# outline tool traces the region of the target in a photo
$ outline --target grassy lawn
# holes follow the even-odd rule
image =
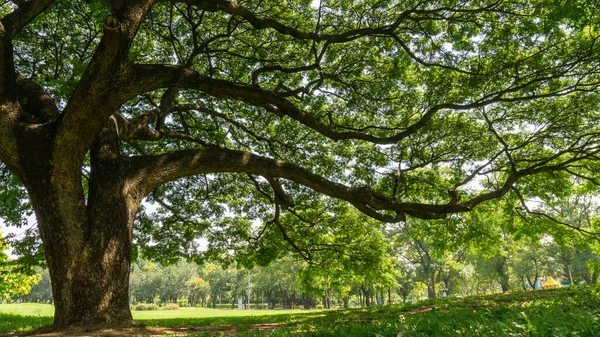
[[[297,316],[312,316],[318,314],[317,310],[310,311],[298,310],[241,310],[198,308],[182,308],[178,310],[132,311],[132,315],[137,322],[153,327],[194,326],[211,326],[267,323],[276,322],[284,322],[292,320]],[[29,331],[44,325],[51,324],[53,320],[54,309],[53,305],[45,304],[23,303],[25,304],[0,304],[0,333],[15,331]]]
[[[301,310],[241,310],[219,309],[182,307],[178,310],[137,311],[131,311],[135,320],[164,319],[187,318],[210,317],[229,317],[252,316],[266,316],[288,314],[306,312]],[[6,313],[24,316],[45,316],[52,317],[54,313],[54,306],[47,304],[23,303],[25,304],[0,304],[0,313]]]
[[[180,327],[184,336],[197,337],[218,336],[220,332],[239,333],[235,336],[259,337],[271,332],[271,337],[303,336],[328,336],[332,337],[361,336],[398,337],[443,336],[577,336],[600,336],[600,286],[567,288],[554,290],[456,299],[441,299],[417,303],[360,309],[321,311],[251,311],[187,308],[175,311],[165,311],[133,312],[137,321],[153,328]],[[17,331],[26,331],[51,322],[52,307],[32,304],[18,305],[0,305],[0,312],[9,312],[13,314],[0,314],[0,332]]]
[[[25,303],[23,304],[0,304],[0,313],[4,313],[13,314],[24,316],[45,316],[52,317],[54,313],[54,305],[45,304]]]

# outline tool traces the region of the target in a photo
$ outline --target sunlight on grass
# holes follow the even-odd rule
[[[185,308],[185,307],[178,310],[168,310],[146,311],[131,311],[135,320],[158,319],[181,318],[214,317],[224,317],[265,316],[287,314],[303,312],[307,312],[308,311],[290,310],[241,310],[198,308]]]
[[[15,314],[23,316],[45,316],[52,317],[54,314],[54,306],[47,304],[24,303],[22,304],[0,304],[0,313],[4,313]]]

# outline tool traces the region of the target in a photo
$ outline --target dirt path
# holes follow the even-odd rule
[[[271,331],[283,326],[283,323],[261,323],[259,324],[249,324],[233,326],[231,325],[209,326],[162,327],[148,327],[140,326],[116,329],[107,329],[88,331],[81,329],[56,332],[48,331],[43,331],[44,328],[37,330],[33,332],[0,334],[0,337],[23,337],[27,336],[48,337],[90,337],[105,336],[110,337],[127,336],[162,337],[166,335],[173,336],[187,336],[191,334],[200,334],[209,332],[215,335],[221,333],[226,336],[230,336],[236,333],[246,331]]]

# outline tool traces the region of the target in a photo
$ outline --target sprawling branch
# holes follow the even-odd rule
[[[594,239],[600,242],[600,234],[596,231],[591,230],[584,228],[580,225],[574,224],[559,220],[558,218],[552,216],[540,211],[533,211],[528,208],[525,201],[522,196],[519,196],[521,203],[521,208],[517,208],[517,214],[524,220],[529,222],[526,216],[527,215],[535,216],[544,219],[548,220],[554,223],[558,224],[589,237]]]
[[[224,0],[178,0],[177,2],[185,3],[207,11],[215,12],[220,11],[243,18],[246,21],[255,29],[272,29],[281,34],[287,35],[297,39],[317,41],[325,41],[331,43],[342,43],[352,41],[364,36],[387,35],[393,32],[406,20],[418,21],[427,20],[444,20],[450,22],[456,21],[457,22],[461,21],[459,16],[498,11],[498,5],[502,3],[502,0],[494,2],[484,7],[470,8],[457,8],[443,7],[432,9],[422,9],[414,8],[400,12],[395,19],[389,23],[375,27],[368,27],[353,29],[337,34],[322,34],[318,32],[306,32],[286,25],[272,18],[261,18],[245,7],[235,2]]]
[[[370,27],[350,30],[340,34],[323,34],[308,32],[304,32],[292,27],[287,26],[276,20],[269,18],[260,18],[243,6],[237,3],[226,0],[183,0],[178,2],[185,3],[207,11],[214,12],[220,11],[240,17],[252,25],[254,29],[273,29],[282,34],[291,36],[297,39],[319,41],[325,41],[333,43],[341,43],[351,41],[363,36],[378,34],[388,34],[394,31],[411,12],[407,11],[402,12],[394,22],[390,24],[375,28]]]
[[[81,163],[95,136],[99,131],[102,124],[124,101],[119,100],[119,80],[127,67],[128,55],[134,37],[142,21],[154,2],[150,0],[138,0],[134,1],[110,1],[112,13],[104,22],[104,34],[88,66],[66,106],[61,117],[55,145],[56,153],[56,164],[67,169],[74,169]]]
[[[457,203],[454,199],[445,204],[432,204],[400,202],[368,188],[351,187],[331,181],[293,164],[256,155],[251,153],[210,146],[194,150],[187,150],[152,156],[131,157],[131,162],[133,187],[139,195],[145,195],[166,182],[186,176],[209,173],[236,172],[287,179],[303,185],[323,194],[350,202],[362,212],[376,219],[387,222],[398,222],[404,220],[404,214],[426,219],[435,219],[444,218],[447,214],[467,212],[483,202],[499,198],[508,193],[517,181],[525,177],[546,172],[562,171],[577,161],[587,159],[588,155],[574,156],[561,161],[540,163],[510,174],[501,186],[496,189],[478,195],[461,203]],[[391,211],[397,215],[381,213],[381,211]]]
[[[335,141],[353,139],[366,141],[377,144],[394,144],[416,133],[426,125],[438,111],[447,109],[456,110],[468,110],[482,107],[495,103],[524,101],[539,98],[565,95],[581,89],[584,85],[576,85],[553,92],[537,94],[512,95],[519,91],[554,78],[559,75],[543,77],[523,83],[512,85],[505,89],[491,93],[473,102],[464,104],[448,103],[437,104],[428,108],[417,121],[393,135],[386,137],[379,137],[367,133],[355,131],[337,131],[336,127],[322,122],[311,114],[299,108],[279,93],[225,80],[211,78],[187,68],[168,65],[134,65],[128,77],[129,87],[121,93],[129,98],[141,93],[164,87],[176,87],[195,89],[218,98],[223,98],[243,101],[253,105],[262,107],[275,115],[289,117]]]

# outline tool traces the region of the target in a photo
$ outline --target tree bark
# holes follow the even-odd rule
[[[27,184],[36,214],[51,277],[55,308],[54,324],[58,327],[65,327],[74,325],[89,326],[103,325],[114,326],[131,324],[132,320],[128,300],[131,240],[131,226],[134,217],[128,210],[124,202],[116,202],[114,197],[109,198],[90,204],[93,216],[88,221],[83,205],[56,205],[56,200],[62,200],[51,196],[60,194],[53,185]],[[88,226],[82,226],[81,221],[86,222]]]
[[[428,294],[428,298],[431,299],[435,299],[437,296],[435,286],[435,273],[432,273],[429,284],[427,286]]]
[[[72,326],[121,326],[133,323],[129,307],[129,278],[133,220],[141,199],[129,189],[125,165],[114,156],[116,135],[112,129],[104,128],[90,152],[90,177],[88,182],[87,201],[79,170],[65,171],[53,158],[52,138],[53,124],[32,131],[24,139],[30,140],[19,144],[20,158],[20,177],[27,190],[35,212],[50,274],[55,305],[54,326],[61,328]]]

